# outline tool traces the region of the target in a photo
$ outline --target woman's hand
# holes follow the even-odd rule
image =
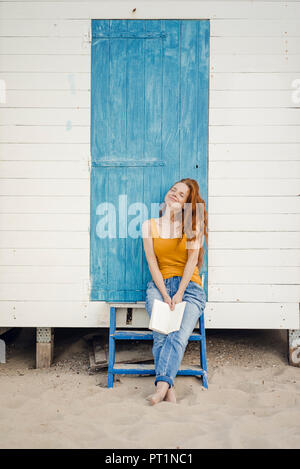
[[[169,295],[167,294],[163,296],[163,298],[164,302],[165,302],[169,305],[170,309],[175,309],[173,308],[172,307],[172,301]]]
[[[178,291],[177,292],[173,297],[171,301],[171,310],[173,310],[174,309],[176,304],[181,303],[182,301],[183,294]]]
[[[173,296],[172,300],[169,295],[167,295],[163,296],[164,302],[166,302],[169,306],[171,310],[173,310],[175,309],[175,305],[181,302],[182,302],[183,293],[180,293],[178,290],[177,293]]]

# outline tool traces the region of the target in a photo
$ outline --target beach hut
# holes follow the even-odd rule
[[[77,2],[63,1],[5,1],[0,4],[1,37],[0,82],[1,110],[1,294],[0,327],[37,327],[37,366],[50,365],[55,327],[109,327],[109,302],[114,301],[132,303],[133,308],[119,308],[118,324],[123,327],[148,327],[148,316],[143,308],[134,309],[134,303],[144,301],[146,284],[150,277],[143,252],[140,229],[143,219],[158,215],[150,207],[156,208],[172,184],[183,177],[196,178],[207,205],[209,222],[209,244],[202,269],[207,297],[205,324],[207,328],[284,329],[289,332],[290,364],[300,365],[299,285],[300,275],[299,199],[300,161],[300,2],[266,1],[96,1]]]

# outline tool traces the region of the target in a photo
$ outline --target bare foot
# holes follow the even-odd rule
[[[149,401],[151,405],[154,405],[164,400],[165,397],[168,391],[169,386],[168,383],[161,381],[160,380],[157,384],[157,388],[156,392],[148,396],[148,397],[145,399]]]
[[[164,401],[172,403],[176,403],[176,397],[174,388],[172,387],[173,388],[169,388],[165,396]]]

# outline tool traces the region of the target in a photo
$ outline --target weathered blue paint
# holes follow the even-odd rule
[[[113,333],[113,337],[118,340],[153,340],[153,335],[152,331],[135,332],[130,330],[126,331],[120,331]],[[189,340],[192,341],[199,341],[201,338],[201,334],[194,334],[190,336]]]
[[[91,164],[90,245],[91,300],[131,302],[144,300],[146,284],[151,278],[144,252],[141,235],[141,225],[144,219],[159,215],[150,211],[151,203],[161,203],[167,191],[174,182],[184,177],[191,177],[198,181],[201,194],[207,204],[209,64],[209,20],[92,20],[91,77]],[[99,231],[103,217],[107,212],[99,205],[106,201],[115,208],[116,228],[111,217],[110,237],[100,238]],[[140,212],[138,207],[131,206],[133,213],[127,213],[127,207],[136,202],[144,203],[149,210]],[[130,224],[136,227],[136,237],[125,236]],[[127,205],[119,207],[118,203],[120,194],[127,194]],[[207,272],[207,256],[206,252],[202,272]],[[204,287],[207,295],[207,274]]]
[[[109,350],[108,371],[108,387],[113,387],[114,376],[113,375],[113,371],[115,360],[115,341],[112,333],[110,333],[109,336]],[[116,308],[111,306],[110,311],[110,331],[115,331],[116,329]]]

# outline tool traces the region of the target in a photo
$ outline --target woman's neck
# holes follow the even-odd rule
[[[176,211],[173,210],[167,205],[166,209],[164,213],[160,219],[162,223],[172,225],[177,225],[181,223],[181,218],[179,215],[178,210]]]
[[[159,225],[160,233],[161,237],[168,238],[177,238],[181,236],[182,230],[181,221],[178,219],[180,218],[178,212],[176,213],[170,211],[167,206],[167,208],[165,212],[161,218],[159,218]]]

